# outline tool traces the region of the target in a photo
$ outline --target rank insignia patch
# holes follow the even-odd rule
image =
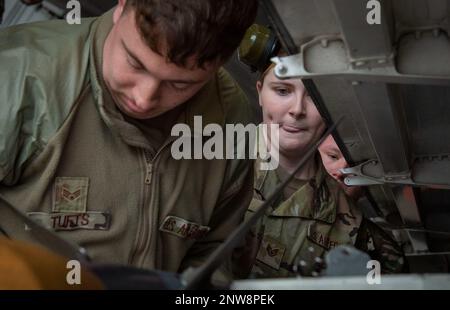
[[[89,178],[85,177],[57,177],[55,181],[53,197],[53,205],[52,212],[86,212],[87,199],[89,183]]]
[[[259,261],[277,270],[279,270],[283,256],[285,252],[286,248],[283,244],[267,236],[264,236],[256,258]]]

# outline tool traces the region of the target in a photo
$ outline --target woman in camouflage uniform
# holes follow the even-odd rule
[[[237,255],[236,273],[241,277],[256,277],[261,278],[318,275],[323,265],[323,257],[326,252],[339,245],[345,244],[354,246],[370,254],[373,259],[379,259],[383,272],[397,272],[403,269],[403,256],[401,250],[392,238],[373,223],[365,219],[336,181],[326,173],[318,154],[306,163],[301,170],[279,196],[263,217],[253,228],[247,239],[245,250]],[[320,137],[325,129],[325,124],[301,80],[281,80],[275,77],[272,66],[266,70],[257,84],[259,99],[263,114],[263,124],[279,124],[279,167],[275,170],[260,171],[258,161],[255,166],[256,179],[254,189],[254,198],[247,213],[248,219],[269,196],[295,169],[304,154]]]

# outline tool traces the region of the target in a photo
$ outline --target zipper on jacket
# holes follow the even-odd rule
[[[142,190],[142,204],[138,208],[138,214],[139,220],[138,225],[136,242],[134,244],[132,254],[129,263],[141,267],[141,262],[136,258],[143,256],[138,254],[138,252],[142,251],[142,248],[145,241],[145,235],[148,234],[149,227],[149,222],[146,210],[146,208],[149,204],[149,200],[151,193],[151,181],[153,169],[152,161],[150,151],[143,149],[141,153],[143,160],[145,168],[144,179],[144,186]]]
[[[162,150],[168,146],[175,139],[170,139],[160,148],[153,158],[148,150],[143,149],[143,155],[146,169],[145,173],[144,184],[143,203],[139,208],[139,221],[137,234],[138,234],[137,240],[134,246],[132,254],[130,259],[130,263],[139,267],[142,267],[142,261],[150,250],[153,241],[158,236],[148,236],[155,230],[154,227],[156,227],[158,222],[158,217],[159,211],[153,204],[155,193],[153,191],[154,187],[152,183],[153,171],[157,159]],[[148,237],[149,239],[150,237],[149,246],[146,250],[145,245]],[[137,252],[143,252],[138,257]]]
[[[153,164],[151,158],[151,156],[148,150],[144,150],[144,156],[146,165],[145,184],[150,185],[151,183],[152,176],[153,170]]]

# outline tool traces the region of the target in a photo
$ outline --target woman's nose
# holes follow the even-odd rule
[[[344,175],[341,171],[341,169],[346,168],[349,166],[343,157],[341,158],[340,158],[338,162],[336,162],[335,168],[332,174],[337,180],[343,181],[344,177]]]
[[[341,169],[335,169],[332,174],[333,177],[337,180],[342,181],[343,177],[343,175],[341,171],[339,170]]]
[[[302,97],[298,97],[300,98],[297,98],[295,103],[292,104],[290,110],[289,109],[289,113],[293,118],[297,119],[306,114],[305,103],[304,98]]]

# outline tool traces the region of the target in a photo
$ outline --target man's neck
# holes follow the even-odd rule
[[[166,132],[170,132],[173,126],[178,120],[186,105],[182,104],[168,111],[163,114],[153,118],[141,120],[137,119],[127,116],[123,113],[122,113],[125,117],[125,119],[134,124],[136,124],[140,127],[144,126]]]

